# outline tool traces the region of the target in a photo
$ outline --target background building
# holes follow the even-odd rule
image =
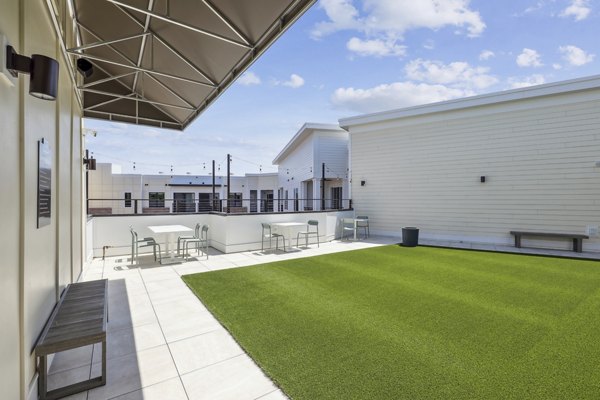
[[[511,230],[587,233],[592,237],[584,242],[584,250],[600,251],[600,240],[597,233],[600,222],[600,76],[585,78],[345,119],[340,120],[340,125],[350,131],[351,150],[352,200],[357,214],[370,216],[372,233],[399,236],[402,226],[418,226],[424,238],[499,244],[512,244]],[[556,241],[527,240],[532,246],[569,249],[571,244],[564,240]]]
[[[226,202],[220,201],[227,198],[227,178],[223,176],[215,176],[215,202],[211,204],[213,198],[212,175],[165,175],[161,174],[151,175],[113,173],[113,165],[109,163],[98,163],[96,171],[89,171],[89,213],[94,215],[117,214],[140,214],[179,213],[221,211]],[[266,212],[273,211],[273,194],[277,191],[277,173],[265,173],[263,174],[249,174],[231,177],[230,202],[230,212]]]
[[[274,159],[273,164],[278,166],[279,186],[279,193],[278,198],[282,200],[279,205],[281,211],[303,211],[327,209],[349,208],[350,193],[348,175],[348,132],[336,125],[312,123],[306,123],[302,127]]]

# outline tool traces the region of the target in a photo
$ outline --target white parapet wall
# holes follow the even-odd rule
[[[296,222],[306,223],[310,220],[317,220],[319,224],[319,241],[324,242],[339,238],[341,233],[341,219],[355,216],[353,211],[325,211],[327,212],[301,213],[245,214],[185,214],[122,216],[96,216],[91,221],[92,233],[89,237],[91,244],[87,244],[87,248],[92,248],[94,257],[102,257],[103,253],[107,256],[126,255],[131,252],[131,235],[129,230],[130,226],[137,232],[140,238],[153,236],[164,248],[166,238],[155,234],[147,227],[155,225],[183,225],[192,228],[198,223],[208,225],[210,246],[224,253],[228,253],[261,249],[261,238],[262,232],[261,223]],[[292,231],[293,242],[295,246],[296,234]]]

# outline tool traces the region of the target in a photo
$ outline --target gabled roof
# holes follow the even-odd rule
[[[288,28],[313,4],[316,0],[123,0],[68,0],[78,27],[75,33],[78,43],[75,47],[63,50],[75,60],[82,56],[93,64],[95,72],[78,87],[79,97],[83,96],[83,117],[103,119],[182,130],[188,125],[216,99]],[[51,10],[55,27],[60,33],[57,10]]]
[[[446,101],[375,113],[362,115],[340,119],[339,123],[341,127],[348,129],[348,127],[392,120],[402,118],[419,116],[436,113],[445,112],[482,106],[490,105],[554,95],[600,88],[600,75],[596,75],[587,77],[527,87]]]
[[[326,131],[347,132],[336,124],[310,123],[305,123],[300,129],[292,138],[275,158],[271,164],[277,165],[281,163],[301,142],[315,131]]]

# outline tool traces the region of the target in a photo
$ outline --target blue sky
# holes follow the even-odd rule
[[[220,173],[225,173],[224,162],[227,152],[233,155],[232,171],[236,174],[277,171],[270,163],[304,122],[336,123],[342,117],[386,110],[598,74],[600,62],[600,0],[320,0],[281,37],[238,81],[183,132],[86,119],[85,126],[98,132],[97,137],[87,137],[87,147],[99,161],[121,164],[123,172],[134,172],[146,173],[201,174],[210,172],[211,159],[222,165]]]

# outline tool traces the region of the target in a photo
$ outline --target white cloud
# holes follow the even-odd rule
[[[360,113],[368,113],[442,101],[466,96],[475,94],[468,90],[453,88],[442,85],[433,85],[424,83],[402,82],[396,82],[389,84],[384,84],[374,87],[366,89],[344,88],[338,88],[333,94],[331,100],[334,106]]]
[[[320,6],[326,13],[328,20],[317,23],[311,32],[313,38],[318,39],[338,31],[351,30],[362,33],[364,38],[353,38],[347,44],[348,49],[362,55],[382,56],[387,55],[404,55],[405,47],[397,44],[397,40],[402,40],[405,32],[414,29],[426,29],[437,30],[447,27],[455,27],[459,32],[471,37],[480,36],[486,26],[479,13],[469,8],[470,0],[363,0],[360,11],[353,0],[321,0]]]
[[[541,9],[546,5],[546,1],[540,0],[538,0],[536,4],[528,7],[524,10],[523,14],[527,14],[535,12]]]
[[[482,61],[488,60],[491,58],[495,57],[495,53],[493,51],[489,50],[484,50],[480,53],[479,58],[479,60],[484,60]]]
[[[582,49],[572,45],[568,45],[566,46],[560,46],[559,51],[562,55],[563,59],[573,66],[581,66],[586,64],[592,62],[596,55],[587,53]]]
[[[352,3],[352,0],[322,0],[319,5],[326,13],[330,21],[322,22],[317,23],[311,33],[312,38],[319,38],[340,30],[355,29],[359,29],[361,25],[359,21],[359,13]]]
[[[255,73],[251,72],[246,72],[243,74],[238,78],[237,83],[238,83],[245,86],[255,85],[259,85],[261,83],[261,79]]]
[[[378,57],[391,56],[404,56],[406,53],[406,46],[396,44],[396,41],[392,40],[385,41],[380,39],[364,40],[354,37],[347,42],[347,49],[361,56],[374,56]]]
[[[456,88],[483,89],[493,85],[498,82],[497,78],[488,74],[490,68],[484,67],[472,67],[468,62],[453,62],[448,64],[438,61],[416,59],[406,64],[405,69],[407,77],[413,80],[422,81],[434,84],[438,84],[451,85]]]
[[[435,42],[433,40],[429,39],[428,40],[427,39],[423,45],[424,48],[428,50],[431,50],[435,48]]]
[[[517,65],[521,67],[540,67],[544,65],[541,61],[541,55],[535,50],[527,48],[524,48],[521,54],[518,55],[516,61]]]
[[[281,85],[293,88],[298,88],[304,85],[305,81],[302,77],[296,74],[292,74],[289,80],[282,82],[281,81]]]
[[[558,70],[562,69],[562,65],[558,63],[553,63],[552,65],[553,69]]]
[[[563,10],[560,14],[561,17],[573,17],[576,21],[580,21],[585,19],[590,15],[591,9],[589,6],[589,0],[572,0],[569,6]]]
[[[508,81],[510,87],[514,89],[538,85],[545,83],[546,81],[543,75],[539,74],[535,74],[522,78],[509,78]]]
[[[466,29],[467,36],[478,36],[482,33],[486,26],[478,12],[472,10],[468,7],[470,0],[447,0],[443,1],[435,0],[363,0],[362,15],[351,0],[322,0],[320,5],[329,17],[329,21],[318,23],[313,30],[313,37],[320,37],[341,30],[353,29],[373,33],[378,32],[391,33],[395,36],[401,36],[405,32],[411,29],[425,28],[436,30],[448,26],[454,26]]]

